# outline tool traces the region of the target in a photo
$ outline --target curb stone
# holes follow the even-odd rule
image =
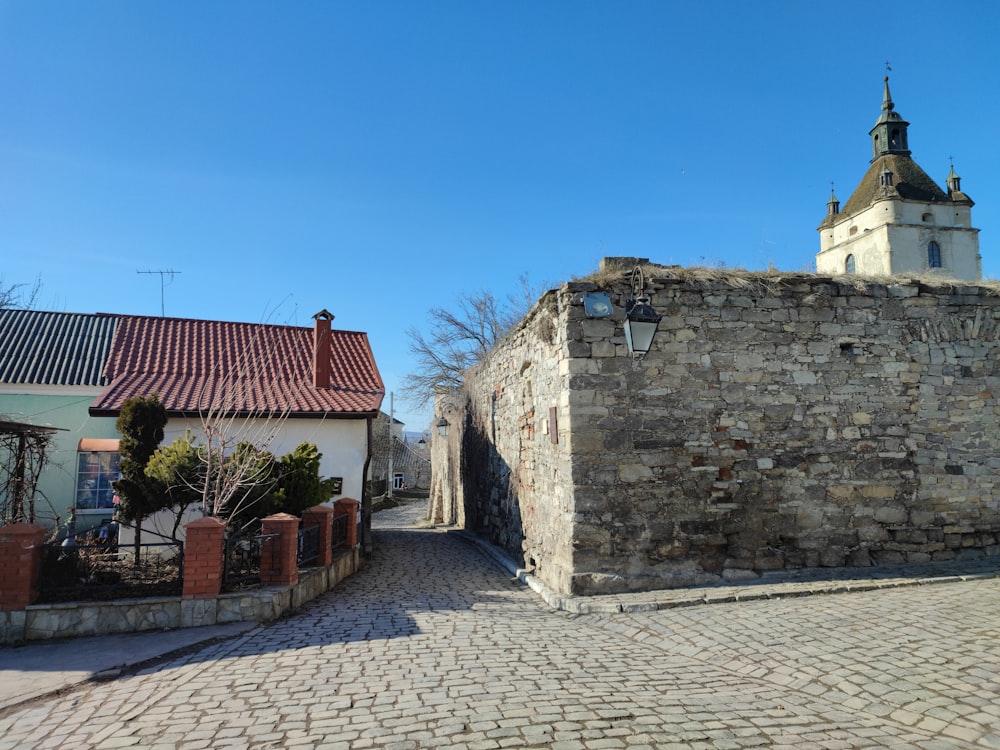
[[[448,527],[446,532],[455,534],[503,567],[515,580],[529,588],[554,609],[575,614],[615,614],[647,612],[682,607],[858,592],[904,587],[933,585],[1000,578],[1000,557],[991,557],[970,561],[907,566],[899,565],[881,567],[794,571],[751,582],[708,587],[669,589],[631,594],[584,596],[568,596],[557,594],[535,577],[530,569],[520,568],[505,551],[466,530]],[[931,565],[939,565],[941,575],[906,576],[906,571],[927,571]],[[954,568],[966,570],[957,574]]]

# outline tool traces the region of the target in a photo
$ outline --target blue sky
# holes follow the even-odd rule
[[[952,156],[964,190],[974,199],[985,276],[1000,279],[1000,191],[999,2],[813,3],[805,0],[736,2],[465,0],[321,2],[136,2],[0,0],[0,270],[5,284],[41,280],[40,309],[160,315],[160,277],[136,271],[178,270],[164,288],[164,310],[170,316],[310,325],[312,313],[329,308],[339,329],[367,331],[389,392],[413,366],[404,330],[425,325],[428,308],[451,305],[460,291],[487,288],[501,297],[515,290],[523,273],[538,287],[591,273],[604,256],[635,255],[661,263],[811,270],[832,181],[844,203],[869,165],[869,130],[879,115],[886,59],[895,108],[909,121],[912,156],[942,187]],[[423,429],[430,416],[396,400],[396,414],[412,429]]]

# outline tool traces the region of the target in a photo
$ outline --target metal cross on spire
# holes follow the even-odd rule
[[[886,73],[891,72],[891,68],[890,61],[886,59],[885,64]]]

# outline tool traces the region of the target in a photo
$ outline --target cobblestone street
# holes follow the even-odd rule
[[[59,748],[330,748],[529,747],[567,750],[617,748],[1000,748],[1000,578],[845,593],[711,604],[639,613],[572,614],[553,610],[476,547],[455,533],[410,527],[424,507],[419,503],[376,515],[376,555],[365,569],[296,615],[111,682],[95,683],[7,711],[0,719],[0,749]]]

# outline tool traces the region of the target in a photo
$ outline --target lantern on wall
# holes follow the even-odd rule
[[[644,280],[641,268],[637,266],[633,269],[631,281],[631,297],[626,301],[624,329],[628,351],[634,359],[642,358],[649,350],[659,322],[663,316],[656,313],[650,303],[650,298],[645,294],[644,285]]]

